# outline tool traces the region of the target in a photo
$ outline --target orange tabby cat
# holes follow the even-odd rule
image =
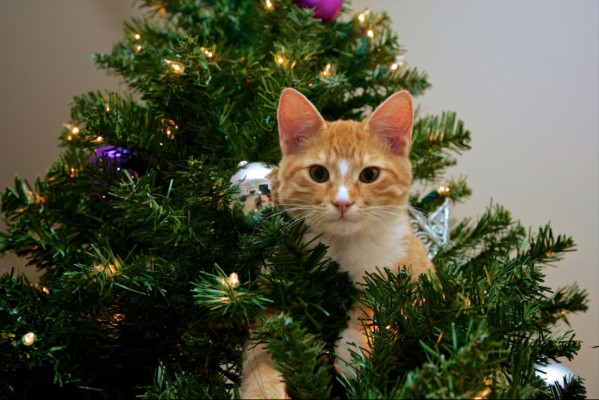
[[[289,88],[282,91],[278,112],[278,123],[281,147],[283,156],[278,168],[271,173],[273,198],[276,205],[286,210],[291,217],[304,218],[309,228],[305,241],[315,238],[328,246],[328,255],[340,264],[341,269],[347,271],[354,282],[362,283],[365,272],[375,272],[376,267],[408,267],[414,277],[433,267],[422,242],[412,232],[407,213],[409,191],[412,178],[409,156],[413,121],[412,99],[407,91],[396,92],[384,102],[364,121],[325,121],[312,103],[298,91]],[[257,347],[246,354],[241,392],[243,398],[280,398],[286,395],[281,376],[273,367],[264,347]],[[350,348],[357,346],[369,350],[369,344],[360,320],[368,317],[360,307],[354,306],[350,311],[349,325],[341,334],[336,346],[336,371],[347,376],[346,361],[351,361]]]

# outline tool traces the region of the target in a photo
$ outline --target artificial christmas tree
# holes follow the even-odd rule
[[[384,271],[369,278],[365,299],[374,309],[373,355],[355,354],[360,376],[353,380],[337,380],[332,370],[331,346],[345,322],[345,312],[355,290],[321,247],[309,251],[301,241],[303,227],[268,209],[246,216],[236,203],[239,191],[228,183],[240,160],[276,163],[279,158],[275,117],[278,97],[283,87],[294,86],[309,95],[329,119],[356,118],[401,87],[416,96],[429,86],[425,75],[398,62],[402,52],[385,16],[368,12],[325,24],[291,2],[215,1],[205,5],[194,1],[145,1],[151,15],[128,25],[126,37],[107,55],[96,56],[99,64],[122,77],[131,89],[131,98],[108,93],[91,93],[75,99],[71,120],[60,138],[66,153],[53,165],[45,178],[32,185],[18,180],[2,197],[8,228],[0,237],[0,250],[19,253],[44,272],[39,286],[32,286],[19,277],[2,277],[0,307],[2,394],[25,397],[53,393],[63,396],[175,398],[224,397],[234,395],[247,328],[268,307],[285,313],[263,325],[263,333],[294,397],[447,397],[458,396],[525,397],[554,395],[534,373],[534,364],[575,354],[578,344],[570,334],[551,336],[551,326],[569,313],[585,309],[584,294],[572,287],[551,295],[543,285],[540,266],[573,247],[570,238],[554,237],[548,227],[529,235],[500,206],[489,209],[478,221],[458,223],[451,231],[451,241],[435,253],[436,275],[417,280]],[[469,134],[451,112],[440,116],[422,116],[416,122],[412,155],[415,177],[423,183],[438,183],[446,167],[455,163],[452,153],[468,148]],[[443,196],[413,194],[412,205],[431,212],[445,201]],[[469,194],[464,181],[456,181],[440,192],[458,202]],[[582,392],[576,380],[567,387]]]

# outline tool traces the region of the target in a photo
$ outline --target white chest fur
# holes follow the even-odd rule
[[[329,247],[327,255],[340,264],[341,270],[347,271],[354,282],[362,283],[365,272],[375,273],[377,267],[381,270],[386,267],[393,268],[404,258],[406,250],[403,244],[404,236],[410,232],[409,220],[404,216],[398,216],[397,220],[392,224],[387,223],[379,229],[372,227],[348,236],[328,234],[319,237],[316,242],[320,241]]]

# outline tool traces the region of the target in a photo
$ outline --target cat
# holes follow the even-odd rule
[[[412,139],[413,113],[412,99],[407,91],[396,92],[375,109],[371,116],[360,122],[342,120],[326,122],[314,105],[301,92],[288,88],[281,93],[277,117],[282,158],[278,166],[270,174],[273,199],[276,206],[284,210],[293,218],[303,218],[309,228],[304,239],[308,244],[314,238],[328,246],[327,254],[340,265],[341,270],[346,271],[355,283],[364,283],[365,272],[375,272],[377,267],[400,268],[406,266],[413,277],[433,269],[433,265],[422,242],[412,232],[407,213],[408,199],[412,176],[409,154]],[[273,367],[264,345],[259,345],[246,352],[244,360],[241,392],[242,398],[281,398],[286,395],[282,376]],[[337,342],[335,368],[340,375],[349,376],[351,371],[346,363],[352,360],[350,350],[358,346],[368,351],[370,347],[361,320],[368,317],[368,310],[355,304],[349,312],[350,321]]]

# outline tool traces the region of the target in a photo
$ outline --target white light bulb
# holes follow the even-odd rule
[[[35,333],[31,332],[29,332],[22,336],[22,343],[27,346],[31,346],[35,341],[36,340],[36,336]]]

